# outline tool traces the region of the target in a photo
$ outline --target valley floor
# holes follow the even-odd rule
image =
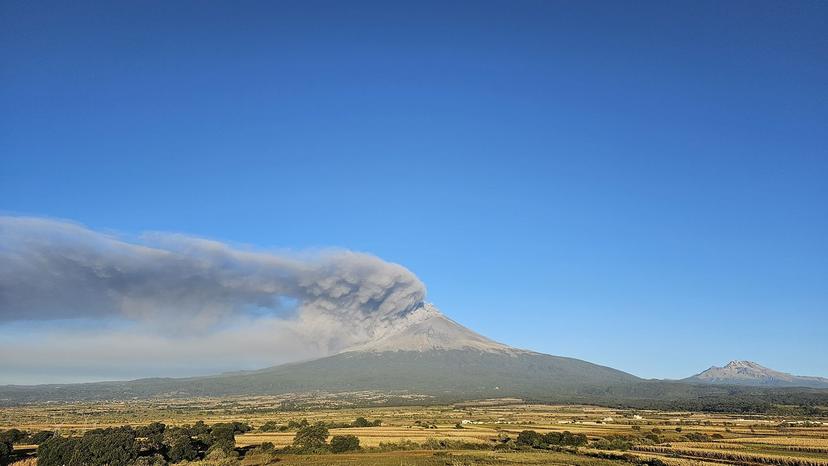
[[[251,430],[235,435],[236,452],[229,456],[192,461],[190,465],[253,466],[268,464],[293,465],[495,465],[528,464],[623,465],[628,464],[662,466],[732,464],[794,466],[828,466],[828,408],[804,415],[721,414],[619,409],[591,406],[558,406],[526,404],[518,400],[492,400],[448,406],[359,406],[376,395],[361,393],[349,397],[320,395],[294,398],[287,406],[283,398],[267,397],[216,399],[134,401],[126,402],[50,404],[0,408],[0,431],[14,428],[29,432],[55,431],[66,437],[77,437],[92,429],[124,425],[141,426],[158,420],[169,426],[191,425],[200,420],[208,425],[231,422],[248,425]],[[322,423],[329,426],[329,437],[352,435],[358,438],[361,451],[344,453],[300,454],[283,449],[294,442],[296,424]],[[543,434],[568,432],[585,436],[584,443],[577,446],[526,442],[525,430]],[[14,444],[15,460],[32,464],[36,445]],[[346,427],[362,416],[381,425],[366,427]],[[275,447],[264,455],[257,447],[267,442]]]

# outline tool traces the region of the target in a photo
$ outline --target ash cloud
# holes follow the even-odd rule
[[[281,341],[274,349],[289,352],[292,343],[302,355],[310,345],[319,353],[329,353],[379,337],[394,329],[396,324],[422,305],[426,288],[415,275],[403,267],[366,254],[339,250],[300,254],[285,254],[244,249],[213,241],[176,234],[152,233],[133,239],[97,231],[69,222],[29,217],[0,217],[0,328],[20,322],[47,322],[62,319],[120,320],[135,324],[135,333],[167,338],[201,335],[213,340],[228,333],[235,341],[244,339],[238,328],[246,328],[256,341],[266,340],[268,332]],[[63,341],[71,351],[71,337],[49,339]]]

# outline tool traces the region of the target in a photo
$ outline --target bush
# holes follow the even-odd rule
[[[358,450],[360,449],[360,442],[357,436],[351,435],[336,435],[331,438],[330,446],[332,453],[339,453]]]
[[[622,436],[611,436],[609,437],[600,439],[592,443],[591,446],[596,449],[605,450],[619,450],[624,451],[629,450],[632,446],[632,442],[628,439]]]
[[[421,446],[422,448],[430,450],[474,450],[489,449],[490,447],[488,444],[479,442],[469,442],[461,440],[443,439],[428,438]]]
[[[709,435],[702,433],[694,432],[692,432],[685,435],[685,437],[689,440],[695,442],[707,442],[711,441],[711,437]]]
[[[416,450],[420,448],[420,445],[408,439],[403,439],[397,442],[380,442],[377,448],[381,451],[385,452],[392,451],[399,451]]]
[[[220,448],[216,448],[208,453],[204,460],[194,463],[200,466],[239,466],[238,453],[232,450],[229,454]]]
[[[155,454],[150,456],[141,456],[136,459],[130,466],[166,466],[169,464],[166,460],[161,454]]]
[[[661,439],[658,435],[653,433],[649,433],[649,434],[644,435],[644,439],[648,440],[651,443],[656,444],[661,443]]]
[[[154,422],[145,426],[141,426],[135,429],[137,436],[146,438],[154,435],[163,434],[166,428],[165,424],[158,422]]]
[[[278,431],[280,430],[282,426],[280,426],[277,422],[273,421],[269,421],[260,426],[258,431],[263,432],[271,432]]]
[[[242,464],[246,466],[254,466],[267,465],[274,462],[274,457],[277,452],[272,442],[264,442],[259,446],[248,451],[245,455]]]

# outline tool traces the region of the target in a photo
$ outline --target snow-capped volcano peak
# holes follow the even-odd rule
[[[404,320],[395,325],[395,330],[373,341],[347,349],[346,351],[370,351],[374,352],[395,351],[463,350],[475,350],[487,352],[505,352],[512,353],[521,351],[504,344],[493,341],[463,326],[447,317],[433,305],[429,303],[425,303],[420,307],[403,318]]]

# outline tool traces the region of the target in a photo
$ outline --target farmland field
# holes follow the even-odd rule
[[[636,464],[662,465],[719,464],[828,466],[828,417],[825,412],[805,417],[635,410],[588,406],[528,404],[516,399],[490,400],[447,406],[368,406],[377,394],[357,393],[342,395],[295,396],[286,409],[285,398],[264,397],[87,403],[71,403],[15,406],[0,409],[0,431],[15,429],[32,433],[42,431],[57,432],[61,437],[78,438],[95,429],[128,425],[137,428],[159,421],[170,428],[203,422],[206,426],[234,422],[246,427],[234,434],[235,448],[229,458],[194,460],[190,464],[315,464],[346,465],[574,464],[585,465]],[[290,449],[300,425],[326,425],[328,436],[356,436],[359,441],[359,450],[335,454],[325,449],[307,455]],[[583,435],[581,444],[532,443],[520,436],[523,431],[535,431],[545,440],[544,434],[568,432]],[[13,460],[22,464],[34,464],[38,446],[21,441],[14,445]],[[274,446],[264,455],[258,447],[268,442]],[[353,426],[360,417],[371,425]]]

